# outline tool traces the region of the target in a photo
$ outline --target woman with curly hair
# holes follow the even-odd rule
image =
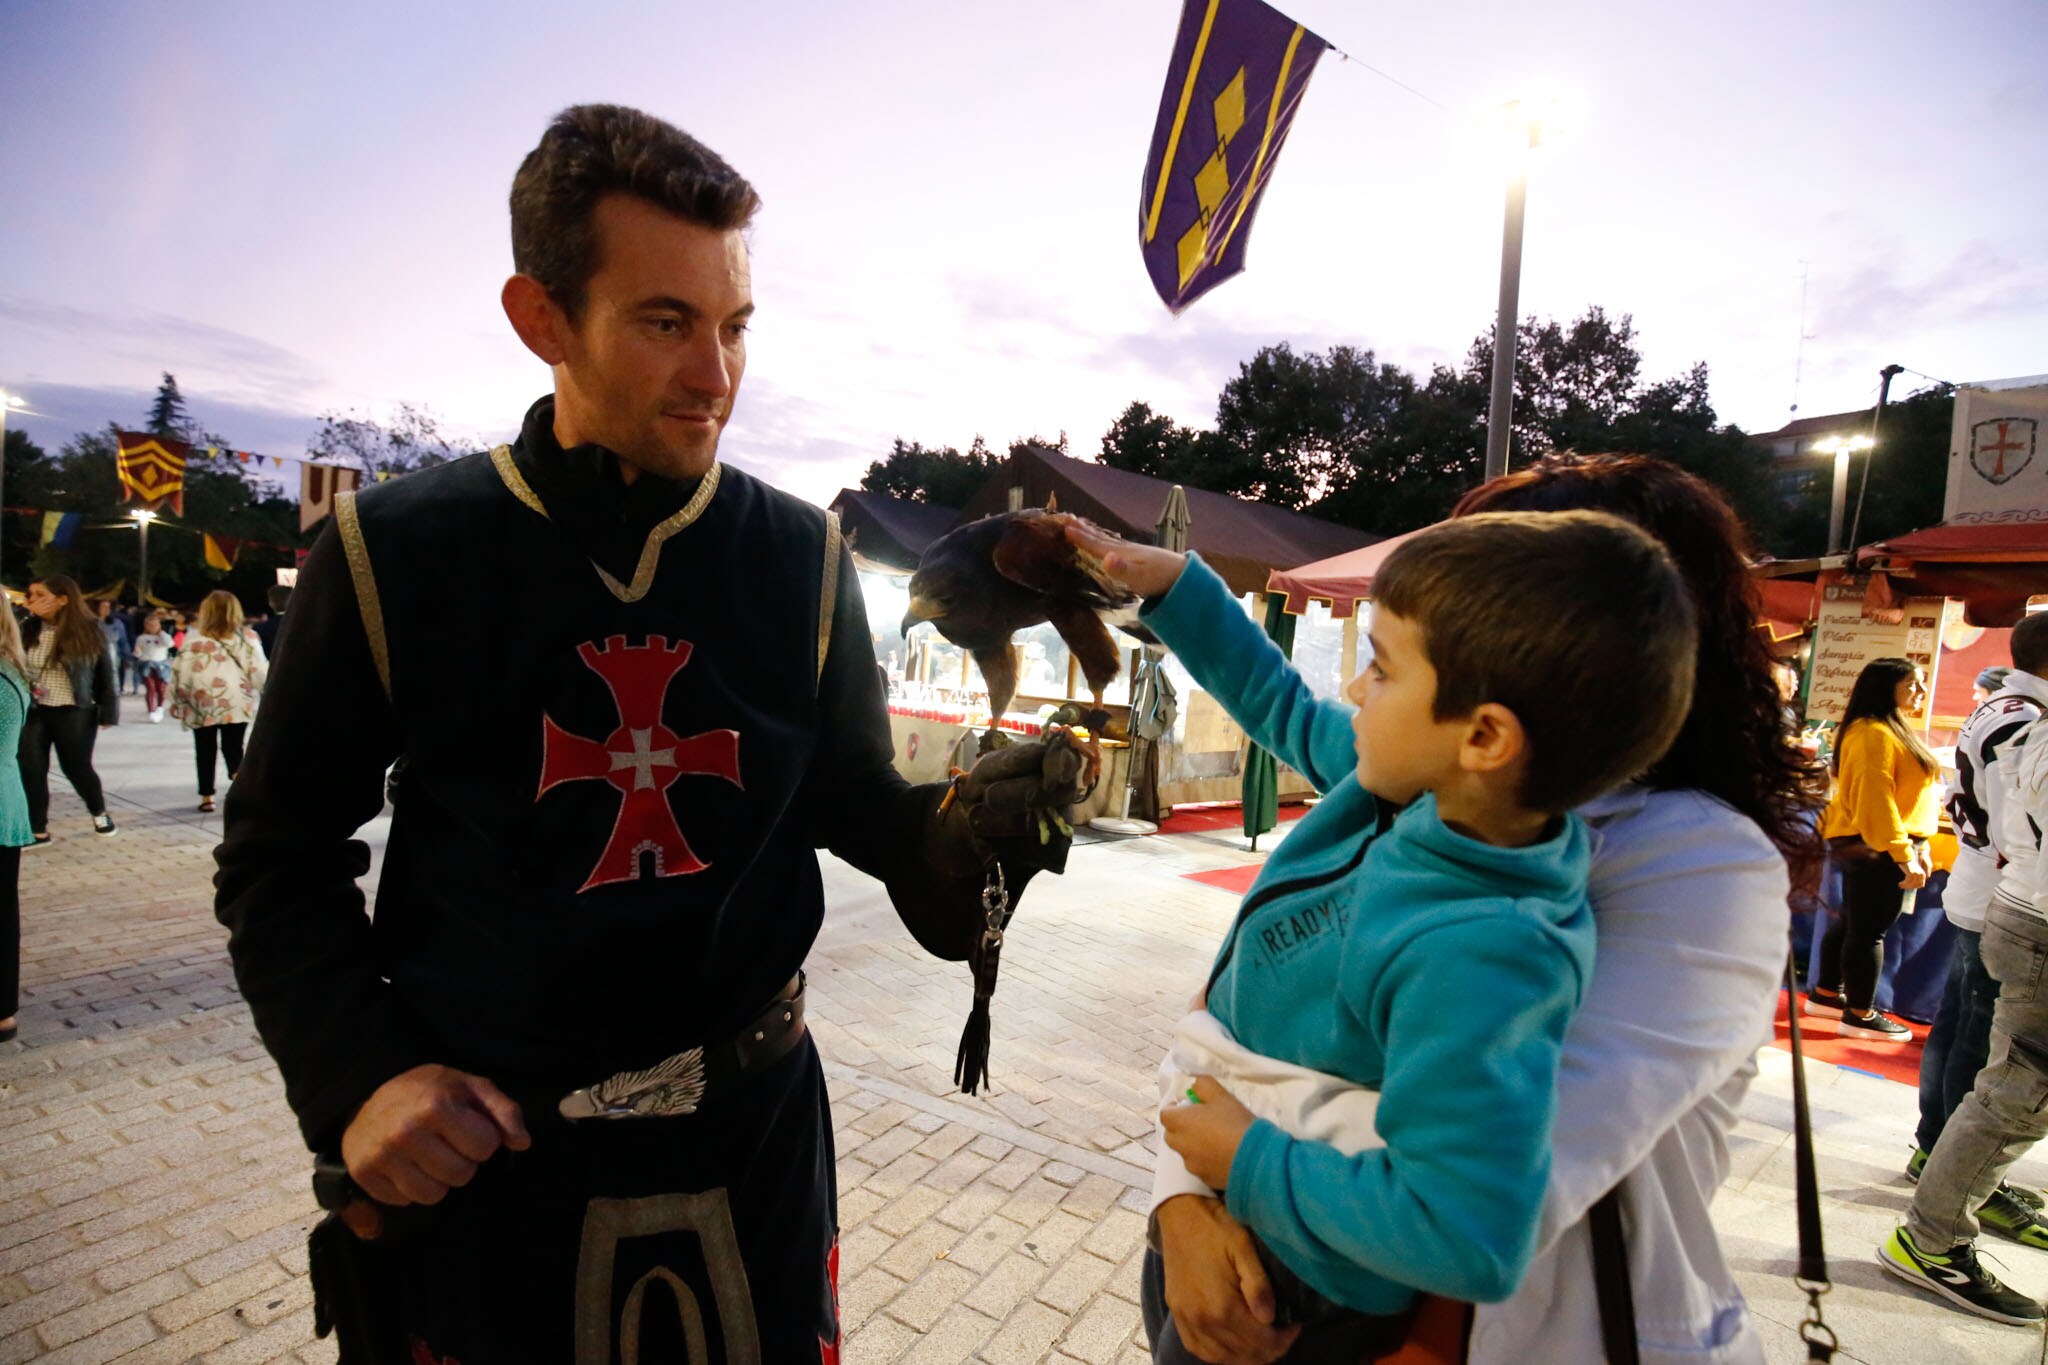
[[[21,732],[19,761],[33,835],[32,848],[48,844],[49,760],[53,746],[61,769],[87,808],[97,834],[111,837],[117,830],[106,808],[102,785],[91,761],[97,730],[114,726],[119,718],[114,665],[98,622],[87,610],[77,582],[60,573],[30,582],[25,600],[31,617],[24,631],[25,659],[33,702]]]
[[[228,779],[233,781],[242,763],[245,734],[267,675],[267,661],[255,633],[247,628],[238,598],[224,590],[214,590],[202,602],[196,625],[188,631],[173,666],[170,711],[194,736],[200,813],[214,812],[217,757],[224,757]]]
[[[1812,817],[1824,800],[1824,775],[1790,742],[1765,640],[1756,627],[1743,528],[1726,501],[1702,480],[1666,462],[1637,455],[1551,458],[1472,490],[1453,513],[1595,509],[1625,518],[1660,539],[1694,595],[1700,633],[1692,710],[1668,753],[1637,781],[1578,810],[1596,834],[1589,888],[1599,942],[1593,978],[1563,1047],[1550,1179],[1532,1268],[1511,1298],[1472,1309],[1438,1300],[1425,1303],[1405,1358],[1500,1363],[1604,1358],[1589,1214],[1612,1193],[1625,1214],[1626,1247],[1618,1266],[1631,1285],[1642,1359],[1760,1363],[1763,1349],[1709,1219],[1708,1204],[1728,1173],[1727,1135],[1756,1069],[1755,1052],[1769,1037],[1787,954],[1788,862],[1804,870],[1822,854]],[[1191,1322],[1219,1365],[1280,1359],[1292,1335],[1271,1325],[1271,1290],[1249,1234],[1218,1201],[1186,1195],[1159,1207],[1158,1233],[1175,1276],[1148,1289],[1148,1316],[1168,1307],[1185,1335]]]

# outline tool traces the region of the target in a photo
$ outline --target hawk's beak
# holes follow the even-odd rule
[[[920,622],[933,619],[943,614],[943,610],[939,604],[928,598],[913,595],[909,603],[908,609],[900,627],[900,633],[907,638],[909,630]]]

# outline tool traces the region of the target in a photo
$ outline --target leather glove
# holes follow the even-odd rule
[[[982,757],[957,783],[947,817],[959,808],[978,854],[1000,858],[1006,867],[1042,869],[1063,873],[1073,831],[1065,819],[1065,810],[1089,794],[1082,784],[1084,759],[1062,730],[1054,729],[1043,739],[1009,745]]]
[[[933,784],[921,790],[931,812],[924,821],[916,882],[890,888],[899,916],[926,951],[944,960],[965,960],[973,953],[985,926],[979,900],[991,858],[1001,864],[1012,906],[1038,870],[1063,873],[1072,838],[1063,811],[1088,793],[1082,784],[1083,758],[1058,730],[1043,739],[1014,744],[989,754],[951,784]]]

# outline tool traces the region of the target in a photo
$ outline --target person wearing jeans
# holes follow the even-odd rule
[[[1902,912],[1904,896],[1924,885],[1931,870],[1926,841],[1936,830],[1938,764],[1906,719],[1924,705],[1927,689],[1919,667],[1903,657],[1872,659],[1860,673],[1846,705],[1835,752],[1837,787],[1823,815],[1822,831],[1841,878],[1841,904],[1822,939],[1804,1011],[1839,1018],[1841,1033],[1901,1042],[1911,1041],[1911,1030],[1873,1010],[1885,934]]]
[[[1977,1261],[1973,1246],[1980,1230],[1980,1213],[2014,1163],[2048,1132],[2048,1111],[2041,1102],[2048,1091],[2048,989],[2044,989],[2044,968],[2048,968],[2048,920],[2037,909],[2015,907],[2001,895],[1989,908],[1981,944],[1984,969],[1999,983],[1988,1059],[1972,1091],[1949,1118],[1923,1168],[1905,1221],[1878,1250],[1885,1269],[1981,1316],[2018,1325],[2038,1324],[2044,1316],[2041,1304],[2003,1285]]]
[[[1917,1181],[1951,1114],[1970,1094],[1989,1053],[1991,1024],[2000,987],[1981,962],[1981,939],[1989,904],[2008,874],[2024,901],[2032,884],[2033,838],[2012,788],[2016,739],[2048,709],[2048,613],[2027,616],[2013,629],[2010,642],[2013,667],[1986,669],[1978,678],[1979,691],[1989,688],[1963,726],[1955,748],[1956,783],[1947,807],[1958,837],[1958,854],[1942,898],[1942,911],[1956,930],[1947,986],[1922,1050],[1916,1146],[1906,1165],[1907,1178]],[[2002,1183],[1976,1213],[1982,1226],[2025,1245],[2048,1249],[2048,1223],[2038,1215],[2043,1200],[2037,1191]]]

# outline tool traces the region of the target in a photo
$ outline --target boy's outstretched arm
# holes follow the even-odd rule
[[[1286,655],[1247,615],[1221,579],[1198,557],[1112,539],[1077,527],[1069,530],[1069,538],[1082,548],[1103,557],[1106,571],[1147,600],[1142,619],[1257,743],[1305,776],[1319,792],[1326,792],[1355,770],[1357,759],[1348,706],[1316,698]]]

